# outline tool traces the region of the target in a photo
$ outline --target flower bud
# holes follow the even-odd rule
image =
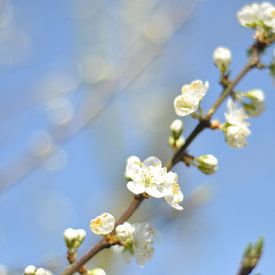
[[[81,229],[79,229],[77,230],[78,238],[78,242],[80,242],[80,244],[83,242],[86,236],[86,234],[85,230]]]
[[[206,154],[208,155],[202,155],[195,159],[196,163],[197,166],[199,170],[206,174],[210,174],[214,173],[217,169],[218,165],[218,161],[216,157],[210,154]]]
[[[130,223],[126,222],[123,222],[125,223],[119,225],[116,227],[116,231],[117,237],[118,237],[120,241],[125,241],[133,238],[133,234],[135,230],[135,229]]]
[[[179,149],[185,142],[185,138],[182,136],[181,136],[176,140],[175,147],[177,149]]]
[[[221,47],[219,47],[214,51],[213,56],[214,63],[220,71],[222,73],[223,73],[227,72],[228,68],[231,63],[232,59],[231,51],[229,49]]]
[[[183,122],[179,119],[174,120],[171,124],[170,127],[170,128],[172,136],[176,139],[179,138],[183,131]]]
[[[95,268],[93,269],[88,271],[88,275],[106,275],[106,273],[103,269],[99,268]]]
[[[77,249],[81,244],[84,240],[86,236],[86,234],[85,230],[81,229],[77,229],[69,228],[64,231],[64,239],[68,248],[71,249]]]
[[[243,98],[248,100],[250,102],[242,102],[243,107],[248,116],[253,117],[260,115],[264,110],[265,106],[265,97],[263,91],[255,89],[247,92],[243,94],[242,95]]]
[[[185,142],[185,138],[182,136],[181,136],[177,139],[176,140],[173,136],[169,136],[168,143],[173,149],[179,149]]]
[[[36,273],[36,267],[32,265],[28,265],[25,269],[24,271],[24,275],[35,275]]]

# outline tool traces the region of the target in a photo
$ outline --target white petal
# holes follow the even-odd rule
[[[162,166],[162,162],[156,157],[153,156],[149,157],[143,161],[143,165],[146,167],[150,167],[151,166],[156,167],[160,167]]]
[[[93,233],[100,235],[106,235],[112,232],[114,228],[115,223],[115,219],[111,214],[107,213],[104,213],[90,221],[90,227]]]
[[[127,184],[127,186],[128,190],[137,195],[145,192],[145,187],[143,183],[141,182],[129,181]]]
[[[136,163],[128,163],[126,167],[125,177],[126,176],[128,178],[134,179],[139,175],[141,174],[141,169],[142,169],[140,165]]]
[[[140,164],[141,164],[141,163],[140,159],[136,156],[132,155],[134,156],[130,156],[127,160],[127,162],[126,160],[127,164],[131,163]]]
[[[151,196],[155,198],[161,198],[165,196],[165,191],[164,186],[160,185],[159,185],[153,184],[155,185],[152,185],[146,188],[146,193]]]
[[[186,116],[196,111],[199,105],[200,99],[192,95],[185,93],[187,94],[183,94],[176,97],[174,101],[174,105],[175,111],[178,116]]]
[[[170,186],[174,184],[173,183],[177,182],[178,181],[178,177],[176,173],[170,171],[170,173],[169,171],[166,175],[166,184]]]

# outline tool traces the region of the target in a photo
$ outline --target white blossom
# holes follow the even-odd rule
[[[254,3],[250,5],[247,5],[240,10],[237,14],[237,17],[241,25],[245,27],[255,28],[257,23],[259,19],[258,17],[260,6],[259,4],[255,3]]]
[[[225,115],[226,123],[223,127],[223,131],[224,131],[226,142],[232,147],[237,148],[241,148],[245,147],[247,143],[246,139],[251,133],[248,127],[249,125],[246,121],[247,116],[242,108],[238,108],[237,104],[230,99],[229,98],[227,105],[227,112]]]
[[[152,237],[154,233],[154,231],[150,224],[146,223],[141,223],[143,224],[134,224],[135,230],[134,234],[133,247],[133,252],[137,262],[139,265],[143,266],[147,260],[148,261],[152,256],[154,251],[152,244],[153,246],[153,241]]]
[[[182,208],[179,204],[183,199],[183,195],[180,189],[180,185],[178,183],[178,178],[176,173],[169,171],[168,173],[166,167],[162,167],[162,163],[159,159],[155,157],[151,157],[147,158],[143,163],[136,157],[133,156],[127,159],[126,175],[129,180],[127,184],[127,188],[136,195],[144,193],[156,198],[164,198],[174,209],[182,210]]]
[[[232,58],[231,52],[228,48],[220,47],[214,51],[213,56],[214,63],[221,72],[224,73],[228,70],[229,65],[231,64]]]
[[[265,25],[271,28],[273,33],[275,33],[275,7],[270,4],[264,10],[261,17],[262,20]]]
[[[90,227],[92,232],[98,235],[106,235],[112,232],[114,228],[115,224],[115,218],[110,214],[108,213],[104,213],[90,221]]]
[[[139,265],[144,266],[145,262],[149,260],[152,257],[154,249],[153,248],[153,241],[152,237],[154,233],[153,228],[147,223],[139,223],[131,225],[129,224],[125,225],[125,223],[121,225],[126,229],[127,228],[129,238],[125,239],[124,233],[121,240],[123,248],[122,252],[126,260],[130,260],[134,255],[136,261]],[[116,249],[116,251],[122,251],[117,249]]]
[[[177,96],[174,101],[174,106],[176,114],[180,116],[185,116],[195,112],[198,109],[200,102],[205,95],[208,90],[209,86],[208,82],[203,83],[203,82],[199,80],[195,80],[191,84],[182,86],[181,95]]]
[[[217,169],[218,165],[218,161],[216,157],[211,154],[205,154],[207,155],[202,155],[198,157],[195,159],[197,167],[204,173],[206,174],[210,174],[214,173]]]
[[[165,197],[164,196],[167,188],[165,180],[167,171],[166,167],[162,167],[162,163],[158,158],[154,157],[150,157],[141,162],[137,157],[133,158],[133,157],[127,162],[126,171],[126,176],[130,179],[127,184],[127,188],[133,193],[137,195],[137,194],[146,193],[151,196],[157,198]]]
[[[177,174],[173,172],[168,172],[167,175],[166,180],[169,187],[166,192],[165,198],[166,202],[174,208],[178,210],[183,210],[183,207],[178,203],[181,203],[183,201],[184,197],[179,185],[178,180]]]
[[[247,115],[251,117],[254,117],[259,115],[264,111],[265,107],[265,96],[262,90],[256,89],[254,89],[240,95],[241,97],[240,99],[244,109]]]
[[[245,27],[256,29],[255,38],[262,42],[267,43],[274,41],[275,37],[275,6],[268,2],[263,2],[261,3],[255,3],[248,5],[243,8],[238,12],[237,17],[241,25]]]

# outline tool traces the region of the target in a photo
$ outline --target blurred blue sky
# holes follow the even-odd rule
[[[38,1],[0,0],[0,7],[0,176],[0,263],[15,269],[31,264],[39,265],[50,259],[64,255],[63,232],[66,227],[84,228],[89,232],[89,220],[106,210],[118,217],[131,199],[131,194],[126,190],[123,176],[126,158],[134,153],[142,158],[152,155],[159,156],[165,163],[171,155],[167,143],[169,123],[175,118],[172,103],[182,85],[196,79],[209,80],[211,88],[203,104],[207,110],[219,93],[218,73],[212,62],[212,51],[219,46],[229,47],[233,53],[232,75],[236,75],[246,60],[245,50],[252,42],[252,32],[240,27],[236,19],[236,13],[247,1],[222,1],[216,0],[196,1],[164,1],[154,0],[135,3],[126,0],[114,1],[80,0]],[[163,203],[155,200],[147,201],[139,210],[133,221],[151,220],[158,231],[155,245],[156,253],[152,260],[141,270],[136,263],[126,264],[118,257],[105,252],[93,262],[106,268],[108,274],[190,274],[194,275],[235,274],[244,249],[248,242],[255,241],[260,235],[265,237],[264,257],[256,270],[264,275],[274,274],[275,236],[274,167],[275,159],[274,88],[271,77],[264,71],[255,71],[239,84],[238,89],[262,88],[266,94],[266,112],[258,118],[251,120],[252,133],[247,148],[240,150],[231,149],[225,143],[221,133],[206,131],[192,144],[190,151],[193,155],[212,153],[218,157],[220,164],[219,170],[214,176],[204,176],[194,169],[178,165],[175,170],[179,173],[183,190],[188,202],[188,195],[200,185],[210,188],[211,200],[188,207],[179,215]],[[187,135],[196,123],[190,119],[184,119]],[[83,247],[83,251],[98,238],[89,234],[89,239]],[[271,60],[273,48],[266,52],[265,60]],[[225,106],[216,115],[222,120]],[[45,158],[53,149],[56,153],[51,158]]]

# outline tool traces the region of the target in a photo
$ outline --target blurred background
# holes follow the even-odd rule
[[[0,274],[22,274],[25,266],[31,264],[49,268],[57,275],[66,265],[63,232],[66,227],[83,228],[88,232],[88,238],[80,250],[80,255],[98,240],[97,236],[89,234],[89,221],[106,210],[118,217],[133,197],[125,187],[124,173],[126,157],[134,154],[144,158],[155,154],[165,162],[173,155],[167,144],[170,122],[176,118],[172,104],[182,85],[196,79],[209,80],[211,88],[203,103],[206,110],[220,93],[217,70],[212,63],[212,53],[217,46],[228,46],[233,52],[232,75],[236,74],[246,61],[246,49],[252,42],[252,32],[239,26],[235,14],[248,1],[194,0],[103,0],[0,0],[0,229]],[[252,121],[248,147],[242,150],[231,149],[225,143],[222,133],[206,131],[191,145],[190,152],[194,155],[213,153],[220,161],[219,171],[212,176],[205,176],[194,168],[187,168],[181,164],[176,167],[185,196],[184,211],[179,213],[160,200],[147,200],[131,219],[134,222],[150,221],[157,230],[154,258],[141,269],[135,262],[125,263],[122,257],[109,250],[95,257],[90,266],[101,266],[110,274],[158,274],[227,275],[236,273],[245,245],[263,235],[266,241],[263,257],[256,271],[266,275],[275,273],[275,233],[274,170],[275,156],[275,95],[272,80],[266,71],[254,71],[240,83],[239,89],[263,88],[267,96],[266,113]],[[187,117],[184,121],[186,137],[196,123]],[[215,116],[223,121],[224,107]],[[264,56],[267,61],[271,60],[272,48]]]

